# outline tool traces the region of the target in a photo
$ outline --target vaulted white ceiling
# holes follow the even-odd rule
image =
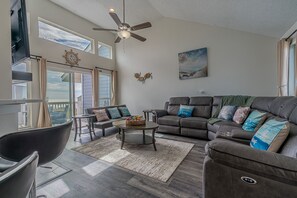
[[[134,25],[148,21],[153,22],[162,17],[169,17],[189,21],[212,25],[265,35],[280,38],[297,20],[297,0],[126,0],[126,20],[130,25]],[[110,8],[114,8],[117,14],[122,18],[122,0],[49,0],[72,12],[104,28],[116,28],[115,23],[108,14]]]

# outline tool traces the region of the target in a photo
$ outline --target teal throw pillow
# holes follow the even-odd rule
[[[234,106],[226,105],[228,106],[223,106],[220,112],[218,117],[219,119],[228,120],[232,120],[235,113],[237,109],[237,108],[238,107]]]
[[[194,107],[192,106],[180,105],[179,111],[178,114],[179,117],[184,117],[182,118],[191,117],[192,115],[192,111],[193,113]]]
[[[261,150],[265,150],[273,152],[277,152],[287,137],[289,133],[289,127],[290,129],[289,122],[287,121],[278,121],[274,119],[271,119],[264,123],[255,134],[252,139],[249,145],[253,148]]]
[[[121,116],[118,110],[118,108],[114,107],[116,108],[109,108],[107,109],[109,113],[111,118],[114,119],[121,118]]]
[[[266,113],[263,113],[259,111],[255,110],[254,111],[250,113],[250,114],[244,123],[242,129],[246,131],[256,131],[262,124],[265,121],[266,117]]]
[[[120,111],[122,115],[122,117],[127,117],[131,116],[131,115],[127,107],[118,107],[118,108]]]

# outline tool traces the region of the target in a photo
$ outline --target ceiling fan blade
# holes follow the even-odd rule
[[[146,38],[143,37],[138,35],[131,32],[131,37],[132,37],[143,42],[146,41]]]
[[[119,43],[121,40],[120,36],[119,38],[118,36],[115,41],[115,43]]]
[[[112,29],[98,28],[93,28],[93,30],[100,31],[118,31],[116,29]]]
[[[132,31],[134,31],[147,28],[152,27],[151,23],[149,22],[145,22],[147,23],[141,23],[143,24],[136,25],[132,27],[131,28]]]
[[[109,12],[109,14],[113,19],[118,26],[121,26],[122,24],[122,23],[119,18],[117,14],[113,12]]]

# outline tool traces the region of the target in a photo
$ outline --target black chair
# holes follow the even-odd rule
[[[27,196],[25,195],[29,195],[29,197],[35,197],[34,180],[35,180],[36,170],[38,162],[38,156],[37,152],[32,152],[34,153],[22,160],[18,163],[12,167],[1,173],[0,174],[0,197],[3,198],[23,198]]]
[[[5,135],[0,138],[0,157],[13,162],[4,163],[7,164],[20,161],[34,151],[38,151],[39,157],[38,166],[48,163],[52,161],[58,157],[63,151],[69,138],[71,130],[72,125],[72,121],[65,124],[47,128],[41,128],[24,131],[15,132]],[[35,198],[35,181],[34,183],[34,196]],[[37,197],[45,197],[47,196],[41,195]],[[51,168],[50,166],[45,168]]]
[[[24,131],[16,132],[5,135],[0,138],[0,157],[4,158],[4,159],[16,162],[20,161],[24,158],[32,153],[32,152],[37,151],[39,156],[38,166],[45,164],[52,161],[58,157],[63,151],[69,138],[72,124],[72,121],[65,124],[47,128],[41,128]]]

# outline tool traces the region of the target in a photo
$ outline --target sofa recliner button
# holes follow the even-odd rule
[[[257,184],[257,181],[254,179],[250,177],[244,176],[242,176],[241,179],[242,181],[248,184],[255,185],[253,184]]]

